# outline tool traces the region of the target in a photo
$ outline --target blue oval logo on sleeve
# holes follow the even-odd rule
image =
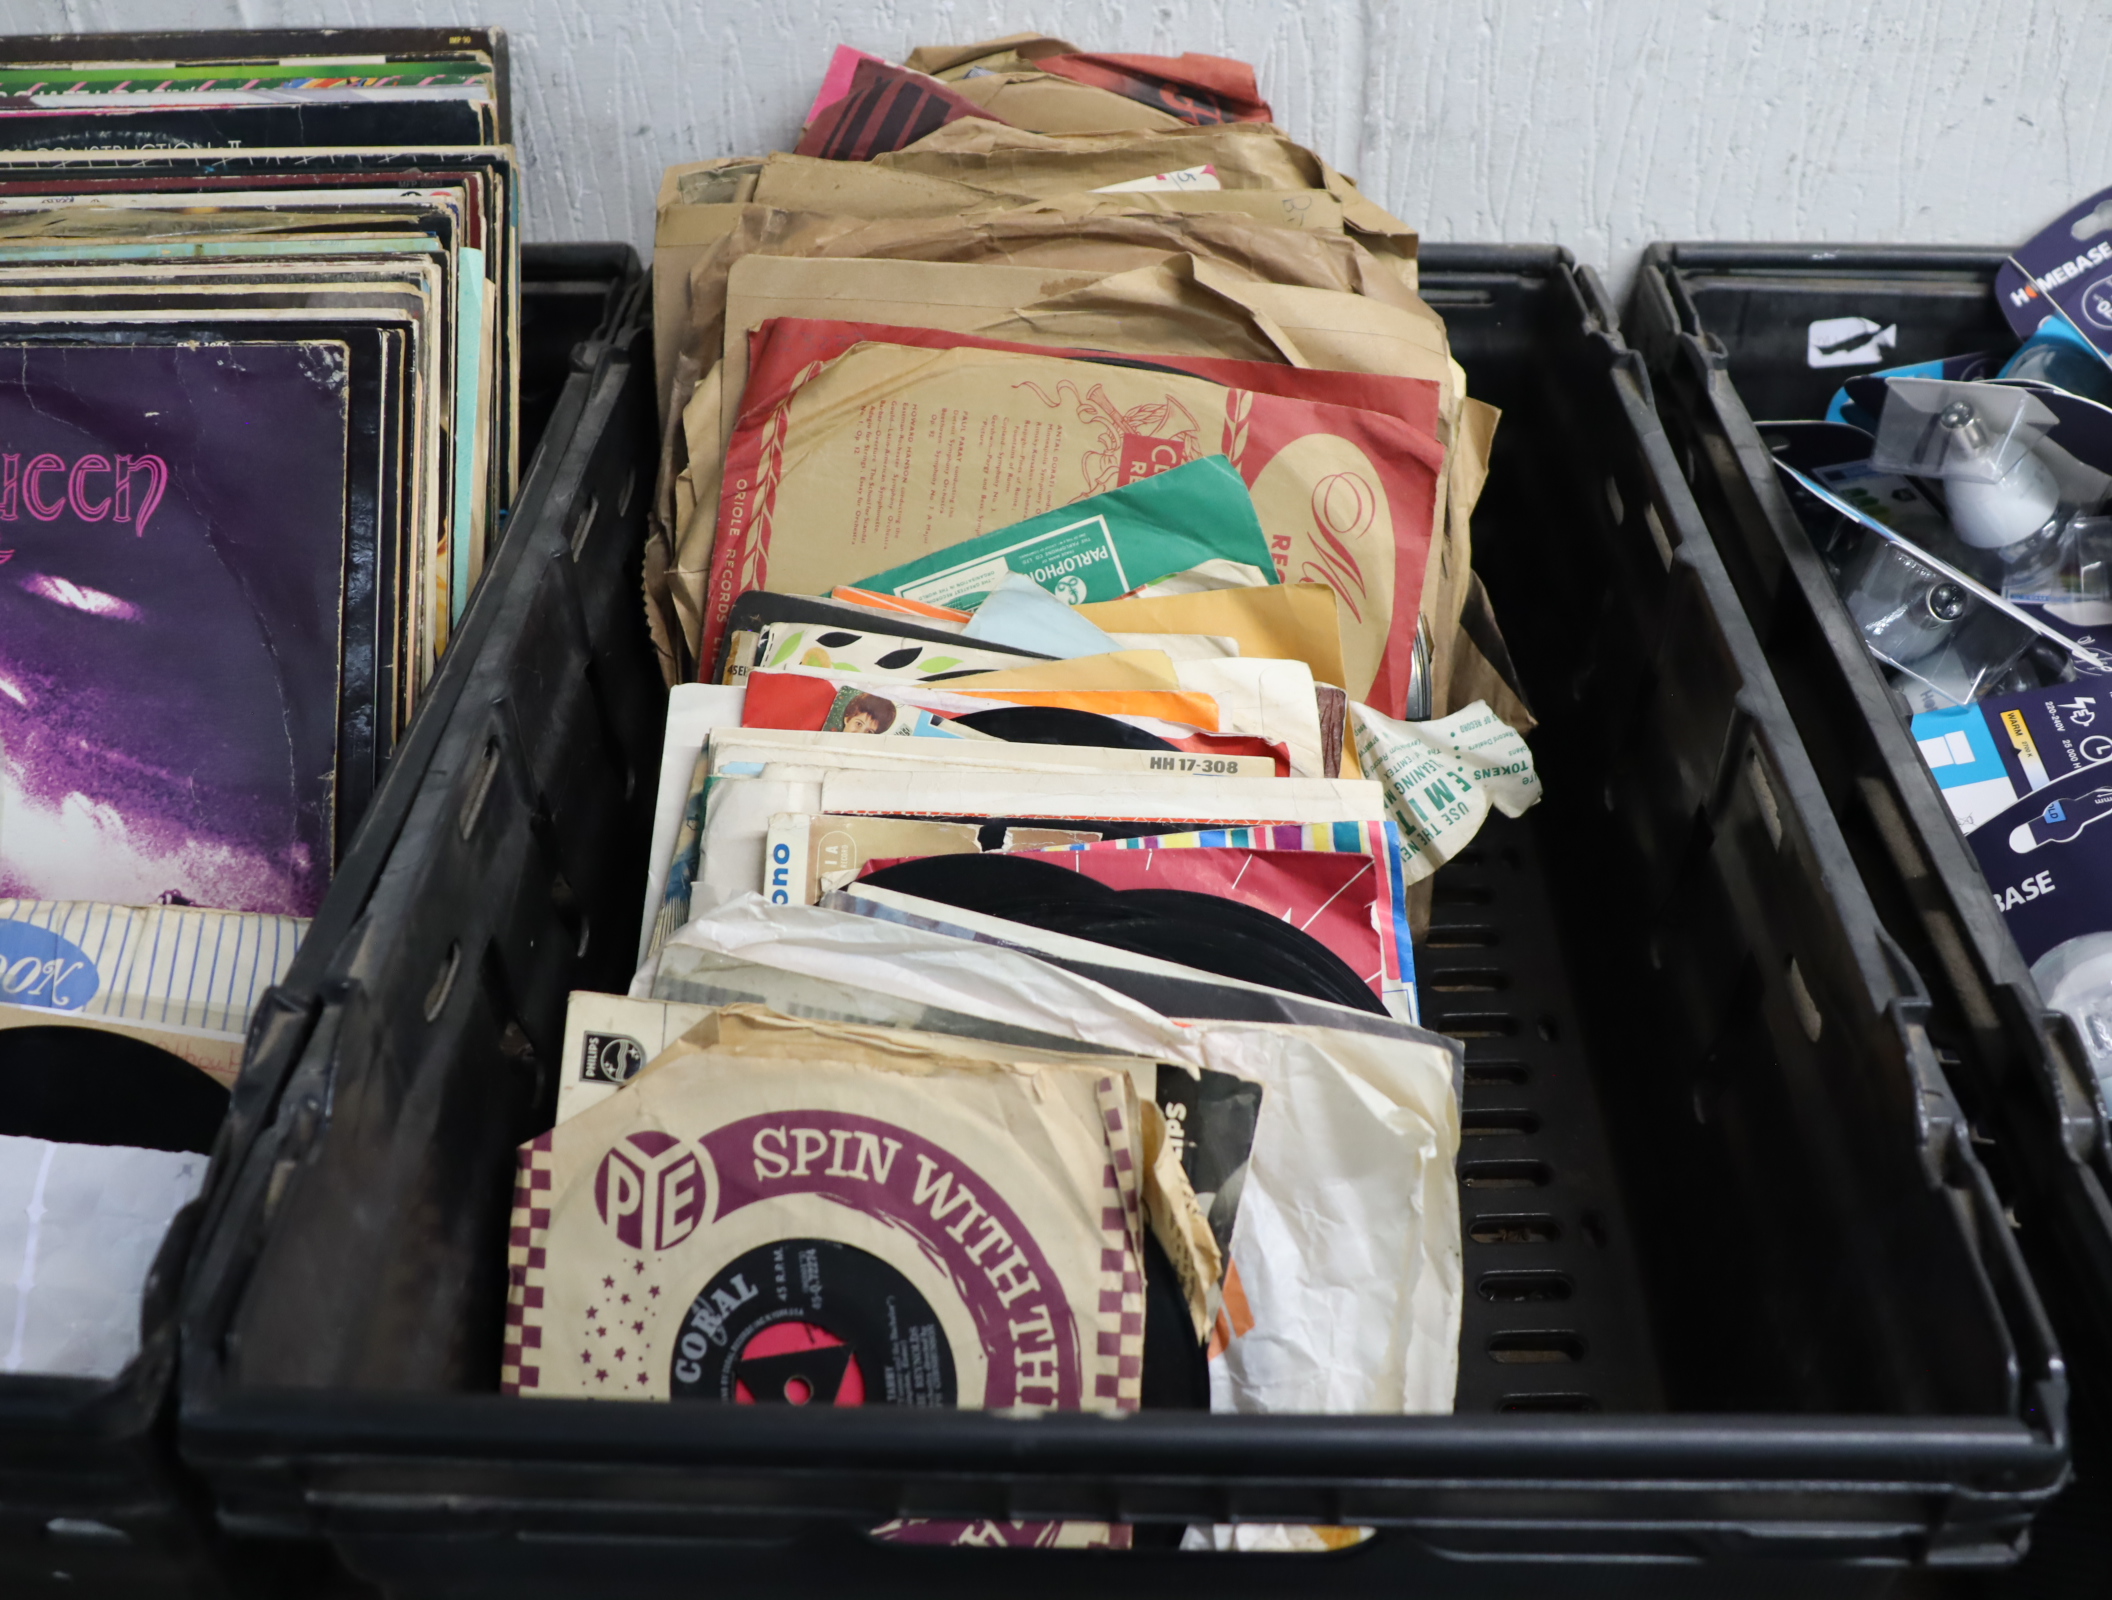
[[[84,950],[55,932],[23,921],[0,920],[0,1003],[68,1011],[78,1010],[96,995],[100,985],[99,971]]]

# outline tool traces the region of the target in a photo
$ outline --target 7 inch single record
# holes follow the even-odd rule
[[[957,1059],[937,1040],[914,1067],[858,1059],[871,1045],[856,1029],[734,1005],[717,1016],[714,1043],[692,1038],[625,1089],[524,1146],[510,1259],[510,1346],[500,1373],[506,1392],[646,1401],[682,1397],[740,1403],[1132,1410],[1140,1390],[1144,1302],[1134,1186],[1117,1174],[1141,1169],[1135,1078],[1092,1057],[1020,1071]]]
[[[1115,718],[1075,708],[1026,705],[966,713],[955,719],[962,725],[1001,740],[1048,745],[1175,751],[1178,746]]]
[[[903,860],[866,874],[865,883],[1232,978],[1363,1011],[1383,1013],[1383,1005],[1345,960],[1312,934],[1246,904],[1219,896],[1183,890],[1115,890],[1052,864],[1017,855],[965,853]]]
[[[804,1237],[773,1241],[746,1252],[716,1273],[693,1300],[671,1358],[670,1398],[716,1400],[743,1404],[955,1406],[958,1396],[953,1354],[942,1324],[926,1299],[898,1269],[874,1254],[837,1240]]]

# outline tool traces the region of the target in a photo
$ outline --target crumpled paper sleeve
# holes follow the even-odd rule
[[[656,364],[669,417],[689,404],[690,389],[681,379],[677,354],[687,353],[698,376],[717,363],[724,347],[727,280],[733,264],[747,255],[857,257],[1026,265],[1083,272],[1123,272],[1157,264],[1173,253],[1196,257],[1198,282],[1242,306],[1252,318],[1310,325],[1300,336],[1306,364],[1436,376],[1427,352],[1444,348],[1442,323],[1400,277],[1347,236],[1288,227],[1255,227],[1250,217],[1216,212],[1100,210],[1100,204],[1126,198],[1104,195],[1088,210],[1001,210],[962,216],[869,218],[750,205],[713,209],[711,245],[670,247],[656,274]],[[1420,321],[1420,329],[1277,293],[1276,289],[1329,290],[1370,299]],[[667,279],[678,260],[691,262],[686,286],[678,291]]]
[[[1344,204],[1335,194],[1320,188],[1291,189],[1233,188],[1223,190],[1095,193],[1088,184],[1059,184],[1029,193],[1000,189],[937,175],[892,169],[867,162],[848,162],[779,153],[766,158],[749,174],[738,200],[781,209],[877,219],[915,217],[952,219],[988,211],[1061,209],[1067,212],[1216,213],[1239,215],[1260,223],[1339,233],[1344,231]],[[696,215],[716,208],[690,204],[662,212],[662,243],[671,243],[679,225],[682,238],[709,229],[713,239],[723,226],[696,219]],[[694,257],[681,263],[686,273]]]
[[[1187,457],[1226,451],[1250,488],[1281,573],[1331,584],[1347,613],[1344,640],[1351,693],[1397,709],[1406,690],[1406,660],[1390,618],[1415,613],[1433,527],[1441,448],[1402,417],[1239,389],[1176,373],[1080,363],[1045,355],[942,347],[954,338],[893,329],[892,341],[834,354],[859,331],[837,324],[778,323],[771,358],[778,373],[760,396],[751,382],[726,469],[713,578],[714,618],[746,587],[798,592],[850,579],[831,564],[900,561],[1115,485],[1126,442],[1145,430],[1179,445]],[[927,403],[1003,425],[1003,435],[970,455],[967,475],[940,470],[938,445],[912,432],[881,436]],[[858,486],[899,455],[884,505]],[[773,530],[780,522],[801,535],[773,553]],[[1323,489],[1328,497],[1325,524],[1311,510]],[[712,646],[716,621],[707,627],[700,655]]]
[[[1077,47],[1059,38],[1027,31],[960,45],[927,45],[914,48],[903,63],[915,70],[948,79],[972,66],[989,64],[993,58],[1027,59],[1023,52],[1032,49],[1046,50],[1051,53],[1076,53]]]
[[[1268,318],[1224,297],[1202,279],[1202,265],[1191,254],[1169,255],[1152,265],[1106,275],[1080,287],[1027,304],[962,331],[989,338],[1081,348],[1106,348],[1147,353],[1182,354],[1310,366],[1292,340]]]
[[[846,162],[775,152],[763,161],[749,195],[742,197],[754,204],[785,210],[868,217],[909,216],[952,217],[967,209],[1030,200],[1031,196],[1005,194],[943,177],[878,167],[869,162]]]
[[[722,467],[747,369],[746,323],[777,315],[872,320],[1051,345],[1304,363],[1289,335],[1215,286],[1234,282],[1232,275],[1213,269],[1206,275],[1192,256],[1149,252],[1144,265],[1125,272],[828,258],[772,257],[751,267],[739,257],[717,285],[725,334],[724,358],[698,383],[688,353],[675,357],[677,386],[685,390],[680,416],[671,419],[663,448],[656,518],[647,561],[647,610],[668,682],[689,681],[697,670],[703,598],[716,526]],[[1070,291],[1036,299],[1032,289],[1061,289],[1076,283]]]
[[[1116,272],[1151,265],[1168,253],[1184,253],[1215,264],[1232,278],[1373,296],[1412,314],[1422,302],[1357,242],[1346,236],[1289,227],[1257,226],[1247,217],[1208,212],[1003,211],[948,218],[865,218],[785,212],[755,205],[691,270],[688,324],[678,343],[706,368],[717,359],[723,340],[726,277],[734,261],[748,254],[858,257],[991,263]]]
[[[991,202],[965,215],[991,210],[1028,215],[1053,211],[1069,215],[1120,214],[1146,215],[1155,214],[1221,215],[1242,218],[1262,226],[1290,227],[1315,232],[1342,234],[1346,231],[1343,208],[1336,198],[1320,190],[1131,191],[1106,194],[1080,190],[1042,197]]]
[[[967,304],[957,286],[921,309],[905,306],[894,312],[909,324],[1060,346],[1096,346],[1167,354],[1208,353],[1439,382],[1441,409],[1458,413],[1456,369],[1446,355],[1442,329],[1412,295],[1399,294],[1414,307],[1344,293],[1248,281],[1222,263],[1152,252],[1142,267],[1102,276],[1083,287],[1009,313]],[[650,602],[655,615],[682,615],[687,658],[696,654],[701,598],[711,559],[721,461],[733,424],[727,370],[713,368],[713,377],[694,391],[663,470],[670,553],[660,570],[675,598]],[[1487,428],[1458,430],[1470,448],[1469,482],[1477,486],[1486,469]],[[779,275],[796,283],[806,264],[784,261],[745,275],[766,283]],[[1449,491],[1444,529],[1433,528],[1433,544],[1465,571],[1467,552],[1438,542],[1454,517]],[[772,302],[775,315],[804,309],[841,318],[843,302],[808,307]],[[745,342],[736,338],[727,351],[744,359],[728,362],[745,380]],[[723,313],[730,274],[715,285]],[[1445,657],[1449,631],[1433,635]]]
[[[1456,1163],[1460,1136],[1454,1077],[1457,1047],[1432,1035],[1428,1044],[1313,1027],[1198,1023],[1207,1065],[1263,1084],[1268,1111],[1259,1124],[1230,1253],[1254,1324],[1212,1361],[1213,1410],[1391,1414],[1451,1411],[1456,1386],[1464,1284]]]
[[[656,391],[662,425],[681,403],[672,399],[674,354],[688,319],[689,273],[697,261],[738,218],[740,207],[752,199],[763,160],[753,157],[729,157],[706,162],[678,164],[665,169],[657,200],[652,279]]]
[[[1186,125],[1178,117],[1109,90],[1031,69],[1017,72],[994,71],[984,75],[947,80],[952,91],[1013,126],[1054,135],[1096,135],[1152,132]]]
[[[876,164],[1017,192],[1046,194],[1072,188],[1093,189],[1157,173],[1209,163],[1225,188],[1322,189],[1343,203],[1346,224],[1403,266],[1412,287],[1417,241],[1416,231],[1363,195],[1354,182],[1270,123],[1233,123],[1194,127],[1184,125],[1148,135],[1046,135],[994,122],[953,123],[898,151],[875,157]]]
[[[1388,811],[1399,831],[1402,881],[1409,884],[1429,877],[1474,839],[1492,807],[1514,818],[1537,803],[1543,791],[1525,738],[1502,721],[1487,704],[1478,702],[1446,717],[1418,722],[1401,722],[1359,704],[1350,713],[1362,769],[1383,783]]]
[[[749,332],[771,318],[790,317],[920,328],[1059,347],[1305,365],[1265,321],[1195,281],[1193,257],[1169,255],[1123,273],[937,262],[818,258],[747,258],[735,263],[729,278],[722,364],[724,393],[735,396],[746,389]],[[721,448],[730,441],[733,420],[721,409]]]

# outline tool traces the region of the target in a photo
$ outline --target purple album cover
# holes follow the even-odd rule
[[[187,904],[254,912],[312,915],[331,874],[345,533],[349,358],[342,342],[310,340],[248,343],[0,343],[0,897]]]

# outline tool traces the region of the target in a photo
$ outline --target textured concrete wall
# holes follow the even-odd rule
[[[966,40],[1032,26],[1102,49],[1223,52],[1253,60],[1281,121],[1432,239],[1558,241],[1621,280],[1644,243],[1657,238],[2016,242],[2112,174],[2112,30],[2105,5],[2087,0],[1716,0],[1160,0],[1148,7],[1093,0],[992,4],[923,0],[189,0],[0,0],[4,30],[488,21],[512,30],[521,137],[529,164],[529,237],[649,239],[651,198],[664,163],[789,143],[834,41],[900,57],[915,43]]]

